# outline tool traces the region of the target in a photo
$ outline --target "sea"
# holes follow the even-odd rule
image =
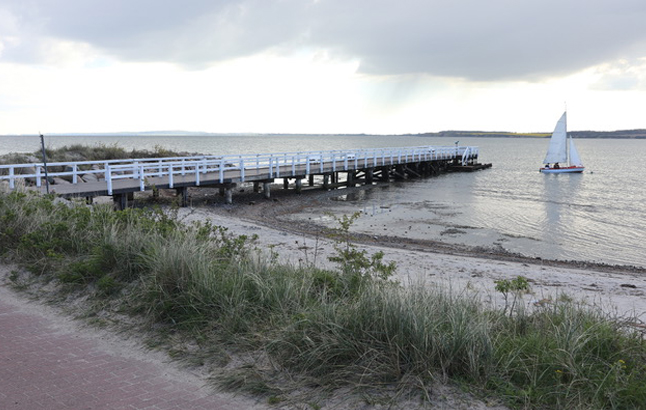
[[[304,211],[299,217],[329,222],[328,210],[335,214],[362,213],[352,229],[362,232],[425,239],[472,246],[493,247],[530,257],[646,267],[646,191],[644,183],[646,179],[646,140],[628,139],[578,139],[575,143],[586,168],[583,174],[542,174],[538,172],[549,143],[546,138],[502,138],[473,137],[460,140],[459,145],[479,146],[479,163],[493,163],[492,168],[470,173],[451,173],[429,178],[375,185],[366,189],[340,190],[325,209]],[[153,150],[156,146],[175,151],[219,155],[290,152],[341,149],[417,146],[454,146],[455,141],[446,137],[367,135],[258,135],[102,136],[45,136],[45,144],[52,148],[75,144],[120,146],[128,150],[143,149]],[[0,155],[12,152],[36,152],[41,146],[37,136],[0,136]]]

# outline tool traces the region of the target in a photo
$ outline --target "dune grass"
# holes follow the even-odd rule
[[[140,149],[127,150],[117,144],[104,144],[100,143],[95,145],[77,144],[68,145],[58,148],[45,148],[47,162],[97,161],[131,158],[149,158],[172,157],[190,155],[187,153],[180,153],[172,151],[158,145],[153,148],[153,150]],[[0,156],[0,165],[7,164],[20,164],[36,162],[42,162],[42,153],[40,149],[32,153],[11,153]]]
[[[486,310],[476,298],[421,285],[404,287],[389,280],[393,267],[382,264],[380,257],[356,250],[344,233],[352,218],[340,220],[335,270],[286,266],[255,249],[254,238],[232,235],[224,229],[207,223],[184,225],[169,211],[128,209],[120,212],[101,206],[90,207],[25,193],[0,194],[0,258],[19,263],[44,280],[55,281],[63,292],[75,292],[108,302],[100,305],[138,317],[196,342],[202,351],[231,351],[250,356],[266,356],[274,371],[269,372],[248,362],[219,376],[221,384],[270,396],[272,403],[287,391],[274,379],[301,379],[325,389],[353,386],[387,386],[424,391],[436,381],[460,384],[478,395],[497,397],[513,408],[629,409],[642,407],[646,400],[646,348],[643,335],[628,328],[622,321],[566,301],[529,311],[519,304],[510,310]]]
[[[79,161],[94,161],[118,159],[131,158],[150,158],[180,156],[180,154],[157,145],[152,151],[148,150],[136,150],[134,149],[129,151],[115,143],[116,144],[98,144],[94,145],[74,144],[55,149],[51,148],[46,148],[46,154],[49,161],[56,162]],[[40,158],[42,154],[39,151],[33,154]]]

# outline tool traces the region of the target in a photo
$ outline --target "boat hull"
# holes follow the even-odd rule
[[[551,168],[541,168],[538,170],[542,173],[581,173],[584,171],[584,167],[570,166],[571,167]]]

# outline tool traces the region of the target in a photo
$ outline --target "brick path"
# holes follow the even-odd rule
[[[157,409],[261,409],[255,403],[246,399],[215,393],[205,383],[203,379],[161,361],[155,354],[136,349],[124,342],[111,338],[105,339],[88,330],[81,329],[70,320],[52,313],[48,307],[26,301],[0,285],[0,410],[111,409]]]

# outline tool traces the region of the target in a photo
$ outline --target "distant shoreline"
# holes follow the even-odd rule
[[[336,134],[300,133],[218,133],[171,131],[154,131],[150,132],[127,132],[105,133],[45,133],[49,137],[126,137],[130,138],[137,137],[227,137],[252,136],[265,137],[284,137],[288,136],[311,137],[341,136],[356,137],[387,136],[398,137],[424,137],[455,138],[549,138],[552,132],[521,133],[500,131],[446,131],[412,134],[390,134],[340,133]],[[581,139],[646,139],[646,129],[637,129],[633,130],[603,131],[572,131],[568,133],[574,138]],[[36,134],[4,134],[0,137],[27,137],[31,138],[40,136]]]

